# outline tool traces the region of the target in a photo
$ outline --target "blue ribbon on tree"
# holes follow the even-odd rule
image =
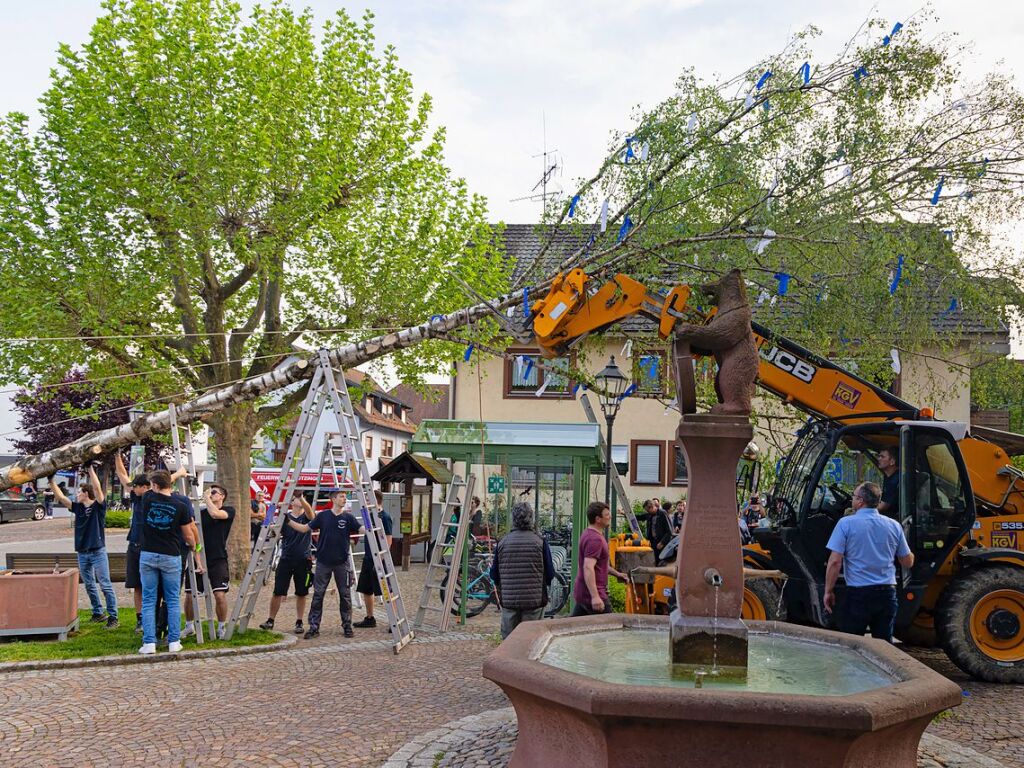
[[[951,229],[945,229],[941,231],[943,235],[946,239],[951,240],[953,239],[953,230]]]
[[[648,374],[649,378],[653,379],[657,378],[659,360],[657,356],[651,356],[649,359],[648,370]]]
[[[883,36],[882,46],[887,47],[890,43],[893,37],[903,28],[903,24],[901,22],[897,22],[894,26],[889,35]]]
[[[574,216],[575,210],[580,200],[580,195],[576,194],[571,200],[568,212],[568,217],[571,218]]]
[[[464,353],[464,361],[467,362],[470,360],[474,349],[474,344],[470,343],[466,349]]]
[[[632,228],[633,224],[628,214],[624,218],[617,236],[617,243],[621,242]]]
[[[789,281],[791,277],[788,273],[782,272],[778,272],[774,274],[774,278],[779,282],[778,293],[781,297],[787,295],[789,287]]]
[[[437,320],[444,320],[444,315],[440,314],[431,315],[430,322],[434,322]]]
[[[811,73],[810,66],[809,62],[805,61],[801,67],[800,72],[802,79],[803,84],[809,83]]]
[[[524,286],[523,291],[523,315],[526,319],[530,317],[529,294],[529,288]]]
[[[636,383],[631,383],[623,393],[619,396],[618,400],[620,401],[632,395],[637,391],[637,387]]]
[[[530,375],[534,366],[533,358],[525,358],[525,369],[523,373],[523,381],[528,381]]]
[[[855,81],[859,83],[861,79],[866,78],[869,74],[867,67],[862,65],[855,71],[854,76]]]
[[[632,142],[635,137],[628,137],[625,139],[626,143],[625,161],[628,162],[630,159],[635,158],[634,152],[632,146]]]
[[[940,176],[940,178],[935,190],[931,199],[931,205],[935,206],[939,202],[944,183],[944,176]]]
[[[982,167],[977,176],[980,177],[984,176],[987,170],[987,166],[989,162],[989,158],[983,156]]]
[[[773,74],[770,70],[766,70],[761,76],[756,85],[756,89],[760,90],[772,76]]]
[[[959,311],[959,304],[958,299],[954,297],[951,300],[949,305],[943,314],[947,315]]]
[[[896,292],[901,280],[903,266],[905,261],[905,255],[899,254],[897,262],[889,288],[890,295],[894,295]]]

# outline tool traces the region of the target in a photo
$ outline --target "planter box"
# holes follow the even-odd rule
[[[55,572],[36,573],[10,570],[0,571],[0,636],[49,635],[58,635],[60,640],[65,640],[69,631],[76,629],[78,625],[77,606],[77,595],[79,572],[76,567]]]

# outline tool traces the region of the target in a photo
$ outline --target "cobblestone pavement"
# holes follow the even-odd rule
[[[511,758],[517,736],[517,728],[514,711],[511,706],[464,717],[413,739],[399,750],[384,764],[383,768],[505,768]],[[918,752],[918,768],[1007,768],[1005,764],[927,732],[922,739]]]

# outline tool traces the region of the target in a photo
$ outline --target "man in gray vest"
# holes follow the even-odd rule
[[[549,585],[554,576],[554,568],[549,545],[534,529],[534,512],[530,504],[521,501],[512,507],[512,519],[513,529],[501,539],[497,546],[490,572],[491,578],[498,590],[501,609],[501,635],[503,640],[523,621],[538,620],[542,618],[547,599]]]

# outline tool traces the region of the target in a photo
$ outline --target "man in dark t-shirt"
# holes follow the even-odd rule
[[[72,502],[59,486],[54,490],[57,502],[71,511],[75,519],[74,540],[81,578],[90,600],[93,622],[104,622],[107,628],[115,628],[119,625],[116,596],[109,576],[109,564],[105,543],[105,517],[106,513],[105,494],[94,469],[91,465],[88,470],[89,483],[80,485],[76,494],[76,501]],[[106,603],[107,616],[104,615],[100,597],[101,589]]]
[[[375,596],[381,596],[382,592],[369,541],[371,533],[367,531],[364,538],[364,551],[357,586],[357,592],[362,596],[366,615],[364,619],[353,625],[358,628],[371,628],[376,627],[376,620],[374,614],[374,607]],[[378,513],[385,536],[387,545],[390,549],[393,538],[393,522],[390,515],[383,508],[383,499],[380,491],[374,491]]]
[[[180,497],[171,493],[172,482],[170,473],[162,469],[150,475],[152,489],[143,496],[142,503],[143,522],[140,561],[140,574],[143,590],[143,644],[139,651],[142,655],[156,653],[156,606],[158,589],[162,589],[167,606],[169,651],[176,652],[181,650],[180,633],[181,539],[194,549],[198,544],[190,523],[190,505]]]
[[[588,526],[582,533],[579,540],[579,567],[574,587],[574,608],[571,616],[580,616],[612,612],[607,590],[607,582],[609,572],[625,582],[625,575],[609,566],[609,548],[603,532],[611,525],[609,505],[599,501],[590,503],[587,510]]]
[[[123,488],[128,489],[132,515],[129,532],[127,537],[125,589],[132,589],[137,617],[135,632],[142,633],[142,590],[139,572],[139,560],[141,552],[141,541],[143,520],[142,515],[142,497],[150,489],[149,478],[143,473],[130,478],[120,453],[116,452],[114,456],[115,471]]]
[[[350,586],[354,576],[349,567],[350,537],[362,534],[365,529],[348,510],[349,506],[343,490],[336,490],[331,495],[332,508],[319,512],[307,525],[288,518],[284,523],[302,534],[314,530],[319,531],[313,586],[314,592],[308,619],[309,627],[303,638],[310,639],[319,635],[319,627],[322,616],[323,598],[333,576],[338,590],[341,616],[345,637],[353,637]]]
[[[303,620],[306,598],[312,581],[311,560],[311,531],[301,532],[293,529],[286,521],[282,526],[281,535],[281,553],[275,573],[274,591],[271,600],[268,620],[259,626],[268,630],[273,629],[276,616],[284,599],[287,595],[289,583],[294,583],[296,615],[294,633],[300,635],[304,633]],[[308,524],[315,517],[313,509],[301,492],[296,492],[293,497],[285,514],[294,522]]]
[[[884,476],[882,487],[881,501],[878,505],[878,510],[882,515],[899,520],[899,493],[898,452],[896,448],[885,447],[880,450],[878,456],[878,467]]]
[[[218,623],[218,637],[222,638],[225,633],[228,608],[226,598],[229,587],[227,540],[236,513],[234,508],[225,504],[227,497],[227,489],[219,484],[210,484],[204,495],[205,506],[200,509],[205,555],[205,572],[197,574],[197,593],[204,596],[207,583],[213,592]],[[195,633],[194,620],[191,601],[186,599],[185,604],[186,624],[181,636],[188,636]],[[191,584],[186,582],[185,591],[191,595]]]

